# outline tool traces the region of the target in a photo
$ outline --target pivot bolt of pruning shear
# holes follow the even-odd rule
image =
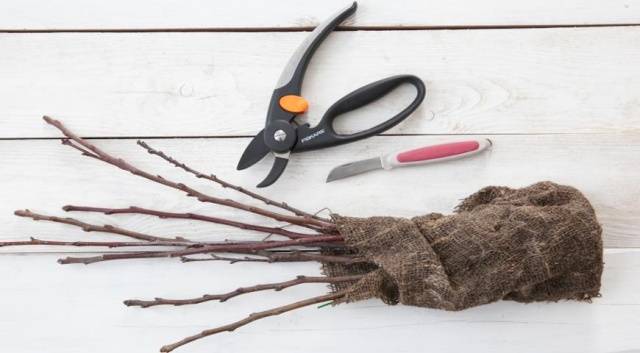
[[[267,147],[272,151],[276,153],[284,153],[291,150],[296,143],[297,135],[296,130],[292,124],[287,121],[281,120],[277,120],[270,123],[265,127],[264,134],[264,141]]]
[[[285,140],[287,136],[286,132],[282,130],[276,130],[274,134],[274,139],[279,142],[281,142]]]

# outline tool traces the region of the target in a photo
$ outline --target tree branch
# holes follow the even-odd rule
[[[248,287],[241,287],[229,292],[221,294],[206,294],[200,297],[187,299],[174,299],[156,298],[153,300],[125,300],[124,303],[127,306],[139,306],[144,308],[161,305],[172,305],[177,306],[197,304],[209,301],[215,301],[224,302],[234,297],[245,294],[261,291],[272,290],[279,291],[297,285],[309,283],[327,283],[332,284],[346,282],[353,282],[362,278],[362,275],[352,275],[350,276],[329,277],[323,276],[316,277],[308,276],[298,276],[294,279],[286,281],[274,283],[260,284]]]
[[[231,264],[239,262],[263,262],[267,263],[284,262],[298,262],[313,261],[327,263],[331,263],[352,264],[365,262],[367,261],[363,258],[351,255],[327,255],[316,253],[303,252],[299,251],[285,252],[259,251],[250,256],[238,257],[226,257],[215,254],[211,254],[211,258],[193,258],[183,257],[181,262],[212,261],[227,261]],[[258,257],[251,257],[253,256],[260,256]]]
[[[65,127],[60,121],[44,116],[43,119],[49,124],[61,131],[63,135],[79,144],[81,146],[88,150],[100,160],[126,171],[134,175],[142,177],[149,180],[181,191],[185,193],[189,196],[197,198],[201,202],[213,203],[238,209],[257,214],[277,220],[310,228],[315,230],[319,228],[328,232],[335,231],[335,226],[333,223],[305,217],[284,215],[257,207],[248,205],[229,199],[223,199],[205,194],[184,184],[175,182],[158,175],[154,175],[137,168],[120,158],[116,158],[103,151],[94,145],[76,135]],[[83,151],[83,155],[87,153]]]
[[[83,222],[73,218],[64,217],[49,216],[35,213],[27,209],[24,210],[17,210],[13,213],[17,216],[30,218],[36,221],[47,221],[71,225],[81,228],[84,232],[101,232],[121,235],[140,240],[155,242],[164,241],[188,241],[182,237],[168,238],[150,235],[133,231],[107,224],[100,226]]]
[[[62,138],[64,139],[61,139],[62,144],[65,145],[69,146],[81,152],[82,155],[93,158],[98,159],[100,158],[96,155],[88,151],[72,142],[73,141],[67,138]]]
[[[175,343],[163,346],[160,350],[161,352],[166,353],[173,351],[177,348],[189,343],[203,338],[209,336],[228,331],[230,332],[253,322],[267,317],[279,315],[289,311],[295,310],[307,306],[337,299],[344,297],[345,292],[337,292],[311,298],[268,310],[263,311],[250,314],[248,317],[230,324],[203,331],[198,334],[185,338]]]
[[[108,215],[119,214],[140,214],[149,215],[164,219],[187,219],[203,221],[213,223],[226,225],[246,230],[252,230],[264,233],[281,235],[293,239],[315,236],[319,234],[308,234],[286,230],[286,229],[275,227],[270,227],[250,224],[217,217],[208,216],[192,213],[179,213],[167,212],[143,208],[134,206],[126,208],[106,208],[82,206],[66,205],[62,210],[69,211],[96,212]]]
[[[299,216],[315,219],[326,222],[331,222],[331,220],[309,213],[293,207],[284,202],[278,202],[239,186],[230,183],[217,177],[216,175],[203,173],[196,170],[179,161],[159,150],[154,149],[145,142],[138,139],[137,144],[146,150],[150,154],[158,156],[176,167],[194,175],[198,178],[203,178],[219,184],[224,188],[229,188],[249,196],[265,203],[265,204],[281,208]]]
[[[338,236],[319,236],[280,241],[243,242],[209,245],[172,251],[141,252],[137,253],[117,253],[88,257],[68,257],[57,261],[62,264],[68,264],[77,263],[88,264],[105,261],[128,259],[155,258],[170,257],[183,257],[188,255],[218,252],[225,253],[241,253],[254,252],[262,250],[295,246],[320,246],[325,243],[338,242],[342,241],[342,237]]]
[[[44,240],[31,237],[30,240],[20,241],[8,241],[0,242],[0,247],[41,245],[58,246],[90,247],[106,247],[110,248],[121,247],[164,246],[171,247],[169,246],[189,247],[198,244],[206,245],[208,243],[197,243],[182,241],[160,241],[138,242],[121,242],[99,241],[66,241]]]

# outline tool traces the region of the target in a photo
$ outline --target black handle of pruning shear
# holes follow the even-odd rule
[[[298,140],[293,149],[294,152],[298,152],[312,150],[344,144],[366,138],[383,132],[395,126],[415,111],[425,98],[425,86],[422,80],[412,75],[397,75],[371,83],[352,92],[339,100],[330,107],[316,127],[310,128],[307,123],[298,127]],[[383,97],[405,82],[414,86],[417,92],[414,100],[404,109],[393,117],[369,129],[351,134],[338,134],[333,127],[333,122],[340,115],[358,109]]]
[[[271,151],[283,153],[291,150],[297,140],[295,130],[290,124],[297,115],[305,112],[309,103],[300,95],[302,83],[307,67],[313,55],[324,39],[342,22],[355,13],[358,4],[354,1],[351,5],[338,12],[315,28],[294,53],[285,67],[272,94],[265,123],[264,143]],[[277,132],[285,138],[277,140],[273,134]]]
[[[315,28],[312,32],[298,48],[289,60],[278,82],[277,87],[282,89],[282,93],[299,95],[301,91],[302,82],[308,65],[313,55],[325,38],[341,23],[354,14],[357,9],[357,2],[353,2],[352,4],[338,12]]]

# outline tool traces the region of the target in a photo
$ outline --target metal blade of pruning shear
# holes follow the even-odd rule
[[[288,163],[290,154],[289,152],[282,154],[274,153],[275,157],[274,163],[269,173],[265,179],[261,183],[256,186],[259,188],[266,187],[274,183],[278,179],[285,169]]]
[[[242,170],[247,168],[253,165],[262,159],[271,151],[264,142],[264,130],[262,130],[254,137],[244,151],[239,161],[237,166],[237,170]]]

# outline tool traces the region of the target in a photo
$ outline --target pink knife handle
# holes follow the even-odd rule
[[[427,146],[406,151],[404,151],[388,155],[383,158],[383,168],[388,169],[401,166],[410,165],[424,164],[462,158],[476,154],[481,152],[488,148],[491,144],[490,140],[486,139],[478,139]]]

